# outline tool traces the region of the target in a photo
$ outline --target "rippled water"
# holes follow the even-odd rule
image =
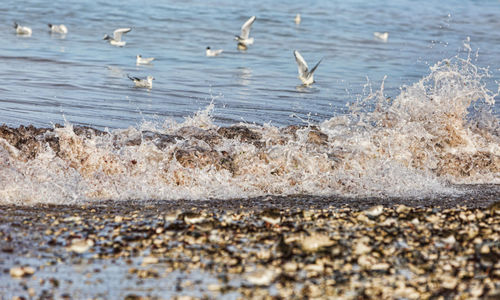
[[[179,119],[204,108],[215,98],[214,118],[217,124],[226,125],[241,121],[282,125],[301,123],[305,119],[321,121],[346,111],[345,104],[359,98],[368,79],[377,87],[386,74],[385,91],[388,97],[397,95],[401,86],[414,83],[429,73],[429,65],[464,52],[463,41],[470,35],[473,52],[478,51],[476,64],[483,67],[489,66],[493,76],[486,83],[496,91],[495,80],[499,80],[500,50],[497,46],[500,40],[500,3],[492,1],[398,1],[389,5],[384,1],[316,1],[310,4],[299,1],[253,1],[241,3],[230,1],[87,1],[44,2],[29,0],[25,1],[1,1],[0,6],[2,24],[0,28],[0,76],[3,80],[0,90],[0,122],[15,126],[22,124],[46,126],[66,119],[74,124],[87,124],[96,127],[124,128],[148,120],[162,120],[169,116]],[[315,77],[316,83],[312,88],[300,88],[292,49],[298,49],[311,66],[324,57]],[[239,52],[233,39],[246,19],[252,15],[258,16],[250,34],[256,41],[247,52]],[[124,37],[128,44],[123,48],[112,47],[101,38],[116,28],[128,26],[134,29]],[[125,74],[136,76],[152,75],[156,78],[153,90],[135,89]],[[70,33],[64,38],[48,33],[48,22],[56,24],[65,23]],[[15,21],[33,28],[32,37],[16,36],[11,24]],[[135,66],[135,54],[157,57],[152,66]],[[225,50],[220,57],[208,58],[203,55],[206,45]],[[374,39],[373,31],[389,31],[388,43]],[[297,12],[302,14],[302,23],[296,26],[292,20]]]

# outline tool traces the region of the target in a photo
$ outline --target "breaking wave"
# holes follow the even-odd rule
[[[488,91],[485,81],[489,70],[476,67],[470,60],[456,57],[439,62],[430,68],[430,74],[412,85],[402,87],[399,95],[393,99],[384,97],[384,86],[351,105],[349,113],[333,117],[318,124],[298,125],[280,128],[269,125],[236,124],[230,127],[218,127],[212,120],[213,104],[181,122],[167,120],[163,124],[145,122],[141,126],[105,131],[66,124],[52,128],[18,127],[0,126],[0,203],[28,205],[39,203],[71,204],[89,201],[114,200],[232,199],[270,195],[333,195],[355,197],[426,197],[434,195],[458,193],[457,184],[500,184],[500,121],[490,112],[498,92]]]

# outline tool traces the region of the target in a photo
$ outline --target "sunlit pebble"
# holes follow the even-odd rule
[[[441,277],[442,283],[442,287],[447,289],[452,290],[457,286],[458,280],[456,277],[454,277],[446,275]]]
[[[142,265],[145,266],[143,265],[153,264],[157,264],[159,261],[160,260],[156,257],[152,256],[146,256],[148,257],[144,257],[142,261]]]
[[[377,217],[383,213],[384,209],[385,208],[381,205],[376,205],[364,211],[364,214],[369,217],[373,218]]]
[[[308,272],[312,272],[317,273],[315,275],[318,273],[320,273],[324,272],[324,265],[319,263],[314,263],[316,264],[309,264],[305,266],[304,270]]]
[[[71,245],[67,247],[67,250],[70,251],[78,253],[80,253],[80,254],[85,252],[89,250],[88,249],[94,245],[94,244],[93,240],[87,239],[74,239],[71,241]]]
[[[28,292],[29,296],[33,298],[34,296],[35,298],[36,293],[35,289],[31,287],[29,289],[28,287]]]
[[[253,285],[262,286],[269,286],[274,280],[278,274],[278,271],[273,268],[260,268],[252,272],[245,274],[245,279],[250,283]]]
[[[489,246],[485,244],[486,245],[481,246],[480,251],[481,254],[489,254],[490,252],[490,248]]]
[[[327,235],[316,233],[303,237],[300,241],[300,244],[303,251],[308,252],[314,252],[326,247],[333,245],[335,242],[330,239]]]
[[[171,211],[166,214],[165,215],[164,220],[168,222],[172,222],[176,220],[178,220],[177,219],[181,212],[177,210],[173,211]]]
[[[184,214],[184,222],[186,222],[188,224],[195,224],[203,222],[205,219],[205,218],[201,213],[195,212],[187,212],[185,213]]]
[[[121,223],[123,221],[123,217],[118,215],[114,217],[114,222],[117,223]]]
[[[211,291],[216,292],[221,290],[222,289],[221,285],[217,284],[209,284],[207,287],[208,290]]]
[[[262,220],[263,220],[268,223],[274,225],[279,224],[281,221],[281,215],[279,210],[269,209],[264,211],[263,211],[260,216]]]
[[[282,268],[285,272],[295,272],[297,269],[298,268],[297,263],[293,262],[288,262],[283,265]]]
[[[385,271],[389,269],[390,267],[391,266],[387,263],[376,263],[370,267],[371,270],[376,271]]]
[[[34,274],[35,273],[35,269],[31,267],[27,266],[21,266],[19,267],[14,267],[10,269],[10,275],[13,277],[18,278],[26,276],[30,276]]]
[[[367,253],[371,252],[372,248],[368,244],[370,240],[371,239],[367,237],[363,237],[354,242],[354,253],[358,255],[366,254]]]
[[[81,217],[79,216],[69,216],[71,217],[67,217],[62,220],[65,222],[71,222],[76,223],[78,223],[76,224],[81,223]]]
[[[456,240],[454,236],[452,235],[451,235],[446,238],[442,239],[442,242],[446,244],[451,245],[455,244]]]
[[[393,218],[388,218],[386,219],[382,222],[379,224],[382,226],[392,226],[396,224],[397,224],[397,219]]]
[[[410,212],[411,210],[411,208],[407,206],[403,205],[397,205],[396,210],[397,213],[400,214],[406,214]]]

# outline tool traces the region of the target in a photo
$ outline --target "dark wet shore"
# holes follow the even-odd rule
[[[1,206],[0,225],[0,289],[3,299],[82,299],[168,299],[180,297],[236,299],[241,298],[300,298],[389,299],[400,298],[412,299],[495,298],[500,296],[500,204],[494,204],[498,194],[493,186],[489,195],[483,186],[482,199],[472,195],[457,199],[428,199],[424,200],[370,199],[354,201],[349,199],[301,197],[272,197],[247,200],[219,201],[127,202],[107,202],[83,206],[64,206],[44,205],[31,207]]]

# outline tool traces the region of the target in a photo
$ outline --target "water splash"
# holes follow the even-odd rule
[[[217,127],[212,120],[213,103],[203,110],[181,122],[170,120],[160,123],[145,122],[139,126],[105,132],[67,123],[49,130],[31,127],[10,128],[3,126],[0,131],[0,202],[27,205],[37,203],[75,203],[100,200],[132,200],[223,199],[252,197],[264,195],[291,195],[295,194],[352,196],[356,197],[377,196],[425,197],[458,192],[453,184],[485,183],[500,184],[500,128],[498,120],[490,111],[498,92],[487,90],[485,80],[489,75],[487,69],[479,68],[468,59],[454,58],[439,62],[430,68],[430,74],[411,86],[405,86],[395,99],[385,98],[383,81],[380,88],[350,107],[350,113],[334,117],[319,124],[278,128],[269,124],[263,125],[236,124],[231,127]]]

